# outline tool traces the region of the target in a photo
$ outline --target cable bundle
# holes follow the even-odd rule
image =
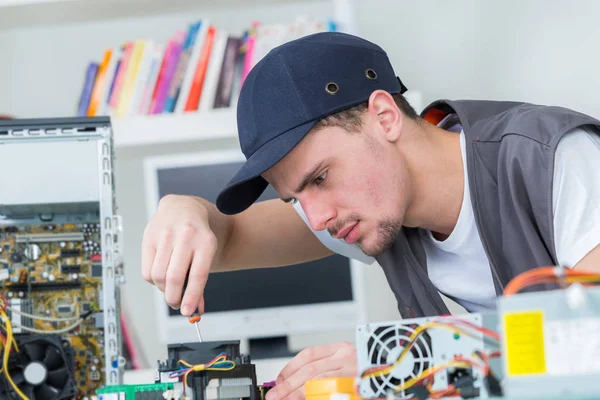
[[[192,372],[196,372],[208,370],[217,371],[228,371],[234,369],[236,365],[234,361],[228,360],[226,353],[220,353],[219,355],[207,363],[194,365],[188,363],[183,360],[179,360],[180,369],[169,374],[169,377],[172,378],[184,376],[184,382],[183,391],[184,397],[187,384],[188,375]],[[188,368],[183,368],[182,366],[186,367]]]
[[[396,367],[400,365],[421,334],[430,329],[435,328],[447,329],[456,333],[460,333],[474,338],[478,338],[473,331],[483,334],[485,340],[492,341],[493,345],[499,348],[499,334],[489,329],[474,324],[458,317],[448,316],[418,326],[409,338],[407,343],[395,362],[391,364],[374,367],[366,370],[360,375],[360,380],[368,379],[372,377],[389,375]],[[500,351],[487,354],[480,352],[476,352],[473,356],[477,358],[462,356],[457,356],[452,360],[428,368],[419,375],[408,380],[393,389],[394,392],[401,392],[416,386],[441,371],[450,368],[464,368],[468,369],[474,367],[480,369],[487,378],[490,374],[489,359],[500,355]],[[433,399],[457,395],[461,393],[461,388],[450,385],[444,391],[434,392],[432,389],[432,381],[424,385],[428,396]]]
[[[527,287],[540,284],[558,284],[563,287],[565,287],[573,283],[581,283],[585,285],[600,283],[600,274],[590,271],[575,270],[559,267],[539,267],[523,273],[511,280],[504,290],[504,295],[508,296],[516,294]]]

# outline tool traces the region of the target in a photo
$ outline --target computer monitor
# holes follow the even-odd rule
[[[205,291],[205,313],[201,321],[203,340],[237,339],[241,340],[354,329],[357,324],[366,322],[366,305],[362,263],[337,254],[320,260],[291,266],[216,273],[210,274]],[[219,192],[246,159],[239,150],[227,149],[223,150],[150,157],[144,161],[148,217],[154,215],[160,198],[168,194],[182,194],[200,196],[214,203]],[[195,330],[191,328],[188,319],[166,305],[163,293],[156,289],[155,305],[159,327],[159,336],[163,343],[183,342],[197,340]],[[278,197],[270,185],[259,201]]]

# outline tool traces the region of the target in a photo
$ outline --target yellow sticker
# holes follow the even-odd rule
[[[530,312],[504,313],[504,321],[506,348],[506,358],[508,369],[508,375],[522,375],[545,374],[546,370],[545,354],[544,349],[543,315],[541,311],[534,311]]]

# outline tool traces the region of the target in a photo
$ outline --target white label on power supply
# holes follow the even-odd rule
[[[600,373],[600,318],[584,318],[578,319],[555,321],[545,321],[544,326],[544,337],[547,375],[588,375]]]

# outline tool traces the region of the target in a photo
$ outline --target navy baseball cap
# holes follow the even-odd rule
[[[240,146],[247,160],[217,197],[216,205],[222,213],[231,215],[244,211],[256,201],[269,184],[261,175],[281,160],[300,142],[319,120],[332,114],[368,101],[372,92],[381,89],[393,94],[403,93],[407,90],[395,73],[385,51],[378,46],[364,39],[348,34],[336,32],[324,32],[310,35],[288,42],[273,49],[251,69],[242,86],[237,107],[237,121]]]

